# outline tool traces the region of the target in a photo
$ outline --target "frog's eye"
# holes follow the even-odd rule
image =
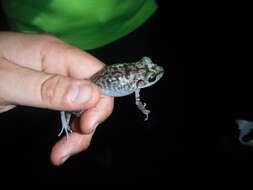
[[[143,87],[145,84],[146,83],[142,80],[138,80],[137,83],[137,87]]]
[[[142,62],[146,64],[152,63],[151,59],[149,57],[145,56],[142,58]]]
[[[148,80],[150,83],[155,81],[156,79],[156,77],[154,76],[150,76],[148,79]]]

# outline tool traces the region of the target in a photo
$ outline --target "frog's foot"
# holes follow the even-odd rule
[[[67,140],[69,136],[69,132],[71,133],[72,131],[69,124],[70,124],[71,113],[62,111],[60,112],[61,116],[61,120],[62,126],[60,133],[59,132],[58,136],[61,136],[64,131],[66,134]]]
[[[151,111],[145,108],[146,104],[147,103],[143,103],[139,100],[137,100],[136,103],[137,106],[140,111],[146,116],[144,120],[147,121],[148,120],[148,116],[151,112]]]

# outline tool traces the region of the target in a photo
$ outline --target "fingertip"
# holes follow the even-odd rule
[[[74,111],[79,110],[85,110],[96,105],[99,99],[99,95],[100,96],[98,88],[94,84],[89,81],[84,81],[82,82],[78,81],[75,83],[70,85],[64,97],[63,98],[63,102],[64,110]]]
[[[61,158],[59,153],[58,155],[59,150],[58,152],[59,146],[59,142],[55,145],[54,145],[51,151],[50,158],[52,164],[56,166],[60,166],[62,164],[61,162]]]
[[[82,151],[87,149],[89,147],[91,139],[93,135],[93,133],[88,135],[85,135],[74,132],[73,132],[69,135],[68,140],[65,136],[61,139],[53,146],[50,156],[51,163],[56,166],[59,166],[66,162],[70,157]]]
[[[85,103],[84,107],[88,109],[89,108],[94,106],[98,103],[100,96],[99,88],[94,84],[90,82],[90,83],[92,94],[91,98]]]
[[[72,141],[73,141],[73,133],[70,133],[68,138],[67,140],[66,136],[62,137],[53,147],[51,151],[50,158],[52,164],[56,166],[59,166],[63,164],[73,153],[72,153],[74,148],[75,148]]]

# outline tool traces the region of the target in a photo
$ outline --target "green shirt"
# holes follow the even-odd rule
[[[3,2],[3,7],[12,29],[21,32],[31,32],[48,33],[56,36],[68,43],[83,49],[92,49],[104,46],[130,33],[141,25],[156,11],[157,7],[155,0],[43,0],[39,1],[33,0],[7,0]]]

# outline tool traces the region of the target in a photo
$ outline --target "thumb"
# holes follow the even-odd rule
[[[4,100],[5,104],[23,105],[28,106],[45,108],[59,110],[66,110],[70,111],[74,110],[87,109],[95,105],[99,98],[99,92],[97,88],[94,84],[89,81],[85,80],[79,80],[59,75],[55,75],[37,71],[27,68],[22,67],[12,63],[4,59],[0,59],[0,100]]]

